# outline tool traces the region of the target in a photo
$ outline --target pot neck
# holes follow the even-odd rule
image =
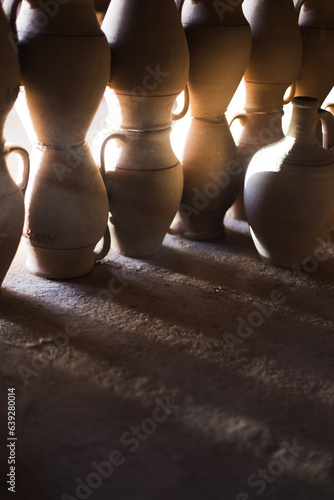
[[[333,155],[331,151],[328,151],[321,146],[317,139],[317,126],[320,118],[319,113],[319,109],[320,103],[317,99],[309,97],[297,97],[292,100],[293,110],[290,126],[287,135],[286,139],[292,141],[292,145],[288,155],[285,159],[285,163],[301,163],[305,165],[318,164],[328,164],[333,162]]]
[[[290,124],[287,135],[303,142],[317,142],[316,133],[318,118],[318,110],[320,106],[320,102],[316,99],[305,97],[298,97],[293,99],[293,110]]]

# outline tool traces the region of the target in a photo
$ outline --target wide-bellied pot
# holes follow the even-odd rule
[[[170,145],[170,129],[154,131],[121,131],[111,134],[104,143],[101,153],[101,171],[106,186],[109,199],[111,230],[111,246],[115,251],[133,257],[147,257],[153,255],[159,249],[179,206],[181,198],[183,185],[183,177],[182,168]],[[117,159],[108,153],[107,144],[112,139],[116,140],[119,146],[119,154]]]
[[[246,172],[244,194],[246,214],[250,225],[252,237],[257,250],[262,259],[276,265],[288,268],[298,266],[310,259],[319,246],[319,241],[327,236],[334,224],[334,161],[333,152],[324,149],[319,143],[315,134],[319,117],[319,100],[307,97],[295,97],[293,101],[293,112],[290,126],[286,138],[257,152],[252,159]]]
[[[51,278],[70,278],[82,275],[91,270],[95,259],[103,257],[108,250],[106,240],[103,252],[94,252],[95,245],[106,234],[108,215],[108,201],[102,178],[85,142],[86,134],[101,101],[108,80],[110,67],[110,54],[107,41],[99,26],[95,13],[93,0],[72,0],[68,2],[56,2],[52,7],[36,0],[24,0],[16,22],[16,17],[19,0],[5,0],[3,6],[12,24],[12,30],[17,30],[22,86],[18,103],[34,145],[31,157],[31,174],[28,185],[26,198],[27,206],[24,233],[27,251],[27,267],[32,273]]]

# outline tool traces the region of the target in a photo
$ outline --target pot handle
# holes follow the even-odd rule
[[[106,178],[105,161],[105,152],[108,142],[113,139],[118,139],[124,141],[122,142],[127,142],[127,139],[125,134],[121,133],[113,133],[107,137],[103,142],[101,147],[100,160],[100,172],[102,177],[105,183]]]
[[[229,128],[231,127],[233,123],[236,119],[240,120],[243,125],[248,119],[247,115],[242,113],[237,113],[239,114],[234,115],[229,124]]]
[[[126,143],[126,138],[125,134],[119,133],[113,133],[106,138],[103,142],[101,147],[100,160],[100,173],[105,184],[106,182],[105,157],[105,150],[108,143],[111,139],[118,139],[122,140]],[[95,261],[103,259],[108,253],[110,249],[111,243],[111,238],[110,234],[109,223],[108,224],[105,233],[102,239],[103,243],[100,251],[94,251],[94,259]]]
[[[305,1],[306,0],[297,0],[295,4],[295,9],[297,13],[298,17],[299,17],[301,9],[302,6]]]
[[[17,38],[17,30],[16,25],[17,11],[18,7],[22,0],[4,0],[2,6],[2,7],[7,18],[10,24],[11,29],[16,38]]]
[[[4,153],[6,157],[13,153],[15,153],[19,155],[22,161],[22,175],[20,181],[16,182],[20,189],[24,192],[27,186],[29,176],[30,166],[30,161],[28,152],[22,147],[10,144],[6,144],[4,148]]]
[[[184,90],[184,105],[182,110],[178,113],[176,113],[178,114],[172,113],[172,120],[175,121],[176,121],[184,117],[187,113],[188,112],[190,99],[189,98],[189,91],[188,84],[186,84],[186,86]]]
[[[329,151],[333,149],[334,143],[334,116],[328,111],[320,108],[319,111],[320,119],[324,130],[323,137],[323,147]]]
[[[184,90],[184,106],[180,113],[174,114],[176,113],[172,113],[172,121],[176,121],[182,118],[187,114],[189,107],[190,100],[188,82]],[[177,7],[180,15],[181,18],[182,16],[182,11],[184,3],[185,0],[179,0]]]
[[[181,16],[182,12],[182,11],[185,0],[179,0],[178,10],[179,10]]]
[[[288,97],[285,99],[283,99],[283,105],[290,103],[293,98],[295,94],[296,88],[296,84],[295,82],[291,84],[289,88],[290,88],[290,91]]]
[[[98,251],[94,250],[94,261],[102,260],[109,252],[111,244],[111,239],[109,226],[109,222],[108,221],[105,233],[102,239],[100,240],[103,242],[101,250]]]

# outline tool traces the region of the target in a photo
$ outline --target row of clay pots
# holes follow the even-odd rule
[[[245,111],[237,114],[235,118],[241,121],[242,131],[240,137],[236,140],[244,173],[250,160],[257,150],[283,138],[282,122],[283,106],[293,96],[312,96],[322,103],[334,84],[334,68],[332,61],[334,54],[334,3],[330,0],[322,0],[318,1],[306,0],[295,1],[295,10],[292,0],[266,0],[259,2],[252,0],[244,0],[243,8],[252,30],[252,51],[245,75],[245,88],[246,92]],[[243,202],[243,191],[241,187],[237,200],[232,209],[232,214],[237,218],[246,219]],[[289,99],[284,100],[284,94],[292,83]]]
[[[172,230],[194,239],[208,239],[222,234],[224,214],[235,199],[240,181],[240,171],[236,148],[226,122],[225,111],[245,71],[251,49],[250,28],[239,5],[221,15],[212,2],[187,0],[181,3],[183,28],[174,0],[136,2],[125,0],[112,0],[102,27],[108,39],[98,25],[92,0],[75,0],[58,6],[57,12],[47,16],[38,0],[5,0],[3,5],[19,44],[22,90],[19,97],[19,105],[25,112],[25,122],[30,122],[31,139],[34,143],[31,159],[31,171],[26,196],[26,215],[24,229],[28,269],[38,275],[54,278],[68,278],[85,274],[92,269],[95,260],[104,256],[109,250],[108,210],[111,214],[112,247],[117,251],[133,256],[148,256],[158,250],[181,201],[181,209]],[[85,141],[87,131],[100,103],[107,83],[116,95],[122,112],[122,126],[105,140],[101,153],[101,176]],[[187,83],[189,60],[187,39],[190,51],[189,87],[191,124],[187,134],[182,155],[185,182],[183,187],[182,168],[171,147],[169,137],[175,99]],[[115,169],[110,171],[107,144],[112,139],[118,141],[121,151]],[[12,82],[5,82],[5,88],[18,88],[18,63],[12,44],[13,65],[17,67]],[[194,204],[194,194],[205,194],[205,205]],[[212,178],[215,183],[215,196],[205,193]],[[2,125],[13,101],[13,97],[1,115]],[[104,238],[101,252],[95,252],[96,244]],[[22,196],[19,189],[14,188],[21,198],[21,222],[22,216]],[[17,7],[21,3],[21,10],[16,21]],[[280,86],[280,95],[283,100],[284,88]],[[2,163],[8,149],[3,148]],[[186,217],[182,208],[187,207]]]
[[[262,2],[244,1],[244,12],[252,27],[253,43],[252,54],[245,75],[246,96],[245,113],[237,117],[243,121],[244,128],[238,146],[246,173],[244,190],[245,212],[240,197],[235,207],[235,215],[248,221],[255,246],[262,259],[276,265],[291,268],[304,264],[317,252],[322,260],[322,243],[334,225],[334,206],[332,201],[334,192],[334,160],[331,148],[333,144],[333,115],[318,109],[334,85],[334,71],[332,61],[334,53],[334,4],[329,0],[300,0],[295,2],[298,21],[292,10],[292,2],[269,0]],[[293,100],[293,111],[289,129],[284,139],[281,123],[283,96],[289,84],[295,81],[292,94],[296,96]],[[254,92],[254,82],[261,66],[268,69],[267,75],[273,75],[276,69],[277,94],[272,91]],[[276,44],[277,50],[287,44],[284,50],[275,58],[273,47],[275,28],[277,37],[282,26],[284,26],[284,37]],[[258,83],[267,87],[269,83],[264,74]],[[319,121],[323,124],[324,138],[319,137]],[[298,40],[299,35],[297,27],[300,31],[302,45]],[[285,6],[287,11],[279,21]]]
[[[34,146],[30,156],[31,166],[26,196],[26,214],[23,233],[27,254],[27,267],[31,272],[44,277],[64,279],[83,275],[92,269],[95,260],[106,255],[110,247],[110,233],[107,224],[110,209],[112,244],[114,249],[131,256],[147,256],[157,251],[180,204],[183,186],[182,168],[171,147],[169,135],[171,123],[173,117],[172,110],[176,97],[186,86],[189,68],[189,51],[177,8],[173,0],[137,2],[112,0],[103,27],[108,39],[100,28],[95,13],[93,0],[75,0],[57,5],[57,9],[49,11],[37,0],[4,0],[3,8],[11,24],[12,35],[8,26],[2,30],[16,58],[15,91],[22,85],[18,101],[19,110]],[[102,148],[101,170],[102,178],[84,138],[102,99],[107,83],[116,93],[122,112],[121,130],[107,138]],[[107,142],[111,139],[118,140],[123,150],[115,170],[111,173],[105,153]],[[17,39],[20,60],[21,80],[14,48]],[[102,251],[96,252],[95,247],[103,239]],[[22,215],[22,195],[16,187],[15,192],[21,194],[21,219]],[[3,82],[6,89],[12,82]],[[2,148],[3,158],[8,149]],[[17,233],[17,242],[21,229]]]

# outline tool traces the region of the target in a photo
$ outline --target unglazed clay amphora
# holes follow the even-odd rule
[[[282,108],[284,95],[288,87],[295,82],[301,67],[302,57],[302,44],[300,32],[298,25],[298,16],[294,7],[293,0],[243,0],[243,11],[252,29],[252,49],[248,65],[244,75],[246,90],[245,111],[250,112],[280,112]]]
[[[133,257],[145,257],[153,255],[160,247],[168,229],[178,208],[182,194],[183,178],[182,168],[171,147],[169,137],[171,129],[163,129],[159,131],[124,131],[113,134],[106,140],[101,152],[101,169],[108,193],[111,217],[111,244],[113,249],[118,252]],[[112,139],[117,140],[120,148],[120,154],[113,171],[105,171],[106,160],[105,155],[106,144]]]
[[[132,257],[149,257],[159,249],[180,204],[183,185],[182,167],[172,151],[170,140],[170,129],[173,118],[180,118],[186,110],[176,117],[171,111],[177,97],[186,86],[189,68],[189,54],[186,39],[174,0],[112,0],[102,26],[108,39],[111,53],[111,72],[109,86],[117,97],[121,112],[121,130],[107,138],[102,149],[101,167],[108,194],[111,217],[111,245],[114,250]],[[118,160],[111,171],[113,159],[108,153],[107,143],[115,138],[121,151]]]
[[[244,193],[246,213],[250,225],[252,237],[257,250],[262,259],[276,265],[288,268],[292,268],[308,261],[332,228],[334,223],[334,159],[332,151],[325,150],[317,141],[316,129],[319,118],[318,110],[320,103],[317,99],[296,96],[293,100],[293,112],[290,126],[286,138],[257,152],[252,159],[246,172]]]
[[[297,9],[299,12],[299,24],[302,36],[303,46],[303,57],[301,69],[296,82],[296,96],[308,95],[316,98],[322,103],[334,85],[334,2],[331,0],[304,0],[297,3]]]
[[[108,216],[108,201],[103,181],[85,140],[86,133],[102,98],[109,74],[110,56],[107,41],[98,24],[92,0],[72,0],[68,2],[57,2],[51,10],[36,0],[23,0],[16,24],[18,36],[22,79],[22,85],[19,100],[25,123],[31,122],[30,135],[34,145],[31,155],[31,173],[26,194],[26,217],[24,231],[27,253],[27,268],[35,274],[50,278],[72,278],[88,273],[92,268],[95,260],[104,256],[108,250],[108,235],[106,231]],[[5,0],[4,8],[11,21],[14,30],[18,0]],[[96,245],[106,233],[103,248],[99,253],[94,251]]]
[[[24,201],[21,189],[25,187],[27,181],[29,166],[29,157],[27,152],[18,146],[13,146],[5,145],[5,141],[3,137],[3,131],[7,115],[13,106],[18,93],[20,77],[18,57],[15,51],[14,38],[12,34],[7,20],[0,4],[0,287],[13,259],[20,241],[24,220]],[[23,159],[24,170],[20,186],[16,185],[7,168],[6,161],[6,157],[13,152],[17,152]]]
[[[188,42],[190,54],[190,67],[188,83],[190,98],[190,111],[191,119],[185,134],[184,143],[180,156],[184,174],[184,190],[179,212],[171,227],[171,232],[180,234],[191,239],[202,240],[216,238],[224,233],[223,219],[227,210],[232,204],[237,194],[241,179],[237,151],[225,117],[226,109],[238,86],[246,68],[251,48],[251,34],[249,26],[242,12],[241,3],[228,9],[223,9],[218,2],[207,0],[184,0],[182,11],[182,21]]]
[[[173,116],[172,109],[177,97],[186,86],[189,68],[189,54],[186,40],[174,0],[112,0],[101,27],[107,36],[111,53],[111,70],[109,86],[115,93],[119,102],[122,116],[121,128],[133,130],[160,130],[171,126],[172,118],[179,118],[183,116]]]

